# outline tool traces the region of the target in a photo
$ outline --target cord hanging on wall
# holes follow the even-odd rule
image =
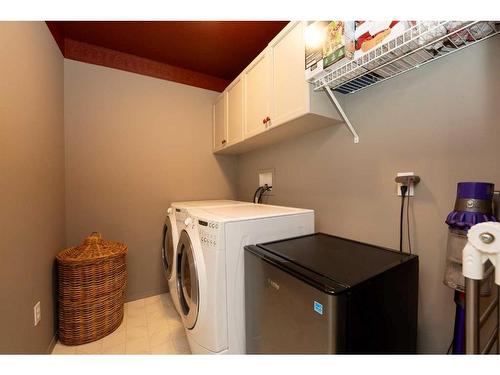
[[[407,193],[408,187],[407,185],[402,185],[400,189],[401,189],[401,197],[402,195],[401,204],[400,221],[399,242],[399,248],[401,254],[403,251],[403,220],[404,214],[405,198]]]
[[[407,208],[406,212],[407,220],[407,232],[408,246],[408,250],[411,255],[412,253],[411,243],[410,226],[410,197],[412,196],[408,196],[407,203]]]
[[[255,192],[254,195],[253,201],[256,205],[257,204],[261,203],[263,194],[267,191],[270,191],[272,188],[272,186],[268,186],[267,184],[262,185],[264,186],[259,186]]]
[[[402,254],[403,250],[403,234],[404,218],[405,198],[406,200],[406,218],[407,226],[408,246],[408,250],[411,255],[412,251],[411,247],[410,228],[410,219],[409,215],[410,205],[410,198],[413,194],[414,185],[420,181],[420,177],[411,172],[408,173],[403,173],[399,174],[395,179],[396,183],[400,184],[399,189],[401,196],[400,224],[399,229],[399,249]]]

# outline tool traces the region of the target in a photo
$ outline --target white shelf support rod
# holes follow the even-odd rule
[[[347,116],[343,110],[342,107],[335,96],[333,92],[327,84],[324,88],[327,94],[336,107],[343,119],[348,129],[352,134],[354,138],[354,142],[355,144],[359,143],[359,137],[355,129],[352,125]]]

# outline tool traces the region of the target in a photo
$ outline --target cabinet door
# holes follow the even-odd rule
[[[243,104],[243,99],[244,95],[243,88],[243,79],[240,75],[227,89],[227,144],[233,144],[243,140],[243,125],[244,121]]]
[[[226,119],[227,119],[226,112],[226,94],[222,93],[216,100],[213,106],[213,150],[215,151],[219,150],[225,146],[227,138],[226,134],[227,130]]]
[[[304,76],[304,26],[302,22],[291,22],[270,44],[273,57],[273,120],[272,125],[275,126],[298,117],[309,111],[309,88]]]
[[[258,134],[266,130],[268,123],[264,120],[270,116],[271,84],[271,78],[272,72],[271,68],[272,58],[267,47],[247,68],[244,75],[245,79],[245,100],[245,138]]]

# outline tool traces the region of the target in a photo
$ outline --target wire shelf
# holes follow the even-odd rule
[[[491,37],[500,33],[500,23],[492,21],[469,21],[465,22],[453,21],[442,21],[428,22],[420,21],[400,35],[381,44],[367,53],[340,66],[336,67],[324,76],[313,82],[315,92],[328,87],[344,94],[356,92],[399,75],[413,69]]]

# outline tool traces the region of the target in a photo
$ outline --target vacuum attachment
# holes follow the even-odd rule
[[[457,193],[454,210],[449,213],[445,221],[449,227],[447,245],[446,266],[444,278],[444,284],[451,288],[461,292],[465,292],[465,282],[462,270],[462,253],[464,248],[467,243],[467,234],[469,229],[476,224],[486,222],[495,222],[497,221],[493,213],[493,200],[494,186],[492,183],[474,182],[462,182],[457,184]],[[485,281],[481,288],[481,295],[488,295],[491,290],[491,284],[486,277]],[[488,261],[485,265],[485,272],[487,276],[493,269]]]

